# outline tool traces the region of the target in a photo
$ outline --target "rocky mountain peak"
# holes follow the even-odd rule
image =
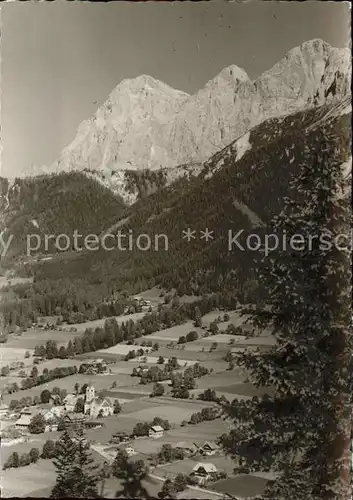
[[[235,65],[228,66],[193,95],[174,89],[168,85],[146,74],[121,81],[94,115],[80,124],[75,140],[64,149],[59,159],[46,170],[53,172],[77,169],[103,172],[113,179],[122,178],[115,173],[129,169],[145,169],[174,168],[179,165],[203,162],[254,127],[267,119],[280,117],[305,109],[324,104],[328,101],[340,101],[350,94],[350,50],[334,48],[322,40],[310,40],[291,50],[273,67],[252,81],[244,70]]]
[[[222,70],[215,78],[211,80],[206,84],[205,88],[226,82],[227,83],[235,86],[241,84],[239,83],[251,82],[249,77],[245,70],[235,65],[230,65]]]

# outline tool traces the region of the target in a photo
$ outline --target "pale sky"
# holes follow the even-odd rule
[[[288,50],[309,39],[321,38],[337,48],[349,45],[349,5],[332,2],[270,2],[228,3],[215,1],[202,3],[181,2],[169,3],[151,2],[143,3],[123,2],[99,3],[57,2],[10,2],[1,6],[1,118],[2,138],[1,175],[11,177],[30,170],[31,165],[50,165],[59,155],[61,150],[73,140],[79,123],[90,116],[106,99],[115,86],[123,79],[148,74],[167,83],[173,87],[191,93],[201,88],[222,69],[233,63],[245,69],[251,78],[255,78],[282,58]]]

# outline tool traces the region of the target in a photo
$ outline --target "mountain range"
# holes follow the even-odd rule
[[[289,193],[290,180],[305,161],[314,167],[323,144],[327,142],[333,164],[341,165],[347,181],[344,195],[350,194],[351,166],[351,133],[350,59],[346,49],[334,49],[324,42],[315,39],[289,52],[285,58],[253,83],[236,67],[227,68],[195,95],[188,96],[147,77],[122,82],[92,118],[81,125],[77,136],[46,174],[8,181],[0,178],[0,229],[5,237],[11,233],[18,237],[8,256],[8,266],[19,265],[22,273],[36,275],[37,281],[69,279],[71,284],[77,279],[96,284],[107,283],[120,288],[131,286],[138,290],[157,284],[177,288],[180,292],[201,294],[217,290],[237,290],[244,300],[254,300],[251,295],[256,287],[253,271],[255,252],[229,251],[226,234],[228,230],[260,231],[283,206],[283,200]],[[41,234],[72,234],[76,228],[83,234],[103,234],[116,231],[168,235],[170,251],[92,252],[72,252],[56,253],[52,247],[46,253],[38,252],[38,259],[28,259],[25,254],[24,237],[29,231]],[[199,238],[186,244],[181,235],[188,226],[198,233],[208,228],[214,232],[214,239],[207,243]],[[164,158],[162,163],[156,162],[157,154]],[[143,158],[145,163],[137,165],[137,158]],[[132,166],[127,161],[129,148]]]
[[[342,99],[350,94],[350,49],[334,48],[322,40],[315,39],[304,43],[288,52],[284,58],[252,82],[244,70],[234,65],[225,68],[203,88],[191,96],[146,75],[124,80],[116,87],[95,114],[80,124],[75,138],[62,152],[58,159],[51,165],[33,170],[27,174],[68,172],[74,170],[82,171],[115,191],[129,204],[134,203],[140,194],[139,189],[126,181],[126,172],[152,171],[162,169],[169,183],[181,176],[200,173],[200,165],[217,152],[255,126],[270,118],[285,116],[294,112]]]

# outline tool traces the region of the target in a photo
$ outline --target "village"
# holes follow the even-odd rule
[[[2,496],[48,496],[56,477],[52,460],[47,458],[46,451],[50,443],[55,443],[64,428],[84,427],[95,460],[105,466],[111,466],[117,453],[123,449],[132,460],[142,460],[147,465],[152,483],[147,486],[153,496],[157,496],[165,481],[180,481],[184,484],[177,498],[222,498],[226,497],[247,498],[259,494],[273,477],[269,473],[252,474],[226,455],[218,443],[219,437],[230,429],[231,424],[222,417],[222,403],[236,399],[249,399],[260,393],[250,382],[247,376],[232,363],[232,352],[247,349],[268,349],[275,340],[270,334],[254,339],[249,334],[250,330],[240,310],[229,311],[225,314],[218,310],[204,315],[197,326],[191,321],[141,337],[132,344],[122,342],[112,347],[63,359],[47,359],[35,355],[39,341],[55,340],[59,345],[73,339],[86,325],[73,325],[57,324],[57,318],[41,319],[37,325],[20,334],[15,333],[3,347],[0,414],[1,422]],[[160,308],[164,301],[154,289],[146,292],[147,297],[133,297],[131,302],[149,310]],[[118,488],[117,479],[110,478],[104,481],[104,496],[113,497]],[[127,309],[116,321],[142,317],[146,312],[134,310],[129,316]],[[23,382],[36,378],[37,384],[42,381],[40,372],[45,373],[45,383],[38,385]]]

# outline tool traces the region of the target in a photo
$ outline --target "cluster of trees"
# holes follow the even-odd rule
[[[104,363],[82,363],[79,368],[78,373],[81,374],[94,375],[92,374],[99,373],[97,374],[105,373],[107,370],[107,365]]]
[[[208,407],[207,408],[203,408],[200,412],[197,412],[191,415],[189,422],[190,424],[194,425],[200,423],[204,421],[211,421],[216,419],[220,417],[220,413],[218,408],[214,408]]]
[[[152,392],[151,391],[150,397],[162,397],[165,392],[165,388],[163,384],[157,382],[157,383],[154,384]]]
[[[44,368],[41,375],[38,374],[38,370],[36,366],[33,366],[30,377],[23,379],[21,383],[21,389],[24,390],[47,383],[53,380],[62,378],[76,374],[78,371],[76,366],[58,367],[51,370]]]
[[[139,199],[143,198],[151,193],[164,187],[167,181],[167,173],[166,169],[161,169],[154,171],[146,169],[141,170],[125,170],[124,176],[126,183],[126,190],[131,193],[137,193]]]
[[[24,368],[25,364],[25,363],[21,361],[16,361],[18,362],[14,362],[9,365],[6,365],[1,368],[0,375],[1,377],[5,377],[9,375],[10,375],[11,371]],[[25,356],[26,358],[30,356],[30,354],[27,350]],[[28,356],[27,354],[28,352]]]
[[[167,499],[176,498],[178,493],[182,492],[186,489],[188,485],[194,485],[197,483],[191,477],[179,472],[173,480],[169,479],[166,479],[158,496],[161,499]]]
[[[116,498],[148,498],[150,497],[144,485],[144,482],[148,477],[149,470],[143,460],[139,460],[133,461],[129,459],[126,451],[122,449],[118,451],[111,468],[111,472],[114,477],[118,479],[121,485],[121,490],[116,492]]]
[[[158,342],[153,343],[151,340],[142,340],[140,344],[141,347],[145,347],[152,348],[150,349],[154,352],[158,351],[159,347],[159,346]]]
[[[28,465],[32,463],[36,463],[40,458],[45,459],[53,459],[59,451],[58,443],[52,440],[48,440],[44,443],[41,455],[38,448],[33,448],[27,453],[20,455],[16,452],[13,452],[5,462],[3,466],[3,469],[23,467]]]
[[[166,443],[167,444],[163,444],[161,448],[156,457],[158,464],[162,464],[169,463],[176,460],[183,460],[185,456],[185,454],[183,450],[174,448],[170,444]]]
[[[67,394],[67,389],[61,389],[58,387],[54,387],[51,391],[45,388],[40,394],[33,397],[29,396],[24,397],[19,400],[13,399],[10,402],[9,406],[10,410],[17,410],[28,406],[32,406],[37,405],[43,403],[49,403],[51,399],[56,404],[61,404],[65,398]]]
[[[172,375],[173,371],[179,369],[180,367],[179,363],[176,357],[172,357],[168,359],[167,363],[163,365],[163,370],[158,366],[150,366],[147,370],[143,370],[139,372],[136,368],[133,369],[132,376],[140,376],[140,384],[145,385],[152,382],[159,382],[170,379]]]
[[[38,448],[32,448],[28,453],[24,453],[20,455],[16,452],[13,452],[9,457],[3,464],[3,469],[16,468],[26,466],[32,463],[37,463],[40,457],[40,453]]]
[[[135,349],[131,350],[125,355],[124,360],[124,361],[128,361],[137,358],[135,357],[140,357],[148,353],[148,349],[145,350],[141,348],[136,350]]]
[[[32,417],[29,424],[28,429],[31,434],[40,434],[44,432],[45,432],[46,426],[46,422],[44,417],[43,414],[39,413]]]
[[[157,425],[161,426],[164,430],[169,430],[171,427],[169,421],[165,419],[163,419],[159,417],[155,417],[152,422],[139,422],[135,425],[133,429],[132,434],[136,436],[148,436],[150,428],[153,426],[157,426]]]
[[[233,336],[240,335],[244,335],[244,332],[241,326],[239,326],[235,327],[234,324],[229,324],[224,332],[229,335],[235,335]],[[250,332],[247,332],[247,336],[249,333]],[[231,340],[233,340],[232,338]]]
[[[68,343],[67,347],[61,346],[59,350],[55,341],[49,341],[44,345],[36,346],[35,351],[35,356],[43,357],[49,359],[71,357],[78,354],[95,351],[105,348],[111,347],[123,341],[131,341],[142,336],[151,334],[163,329],[168,328],[183,323],[189,318],[195,315],[194,308],[187,304],[174,308],[163,309],[157,312],[148,313],[135,322],[131,319],[124,322],[119,325],[115,318],[107,318],[103,328],[86,329],[84,333]]]
[[[197,385],[195,379],[199,378],[208,374],[214,370],[204,367],[198,363],[195,363],[193,366],[187,367],[183,373],[172,373],[170,378],[172,383],[172,396],[176,398],[188,399],[190,395],[189,390],[195,389]]]
[[[191,331],[185,336],[180,336],[178,340],[178,344],[184,344],[190,342],[192,342],[198,339],[198,335],[196,331]]]
[[[234,370],[236,364],[236,360],[237,358],[236,354],[231,352],[232,351],[228,351],[223,357],[223,360],[227,362],[228,362],[228,368],[226,368],[230,371]]]
[[[197,398],[203,401],[215,402],[219,402],[220,398],[217,395],[215,390],[209,388],[204,391],[204,392],[199,394]]]

